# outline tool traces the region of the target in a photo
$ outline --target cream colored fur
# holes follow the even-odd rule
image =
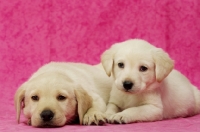
[[[62,126],[70,123],[74,121],[77,115],[79,116],[80,124],[87,125],[91,125],[93,124],[100,125],[106,122],[105,118],[103,114],[106,109],[106,104],[109,98],[109,94],[111,89],[111,81],[104,71],[101,65],[92,66],[84,64],[78,63],[60,63],[52,62],[45,65],[32,75],[29,80],[22,84],[15,94],[15,105],[17,113],[17,121],[19,122],[21,110],[22,108],[26,118],[28,119],[28,123],[35,127],[54,126]],[[40,115],[45,110],[50,110],[54,113],[54,117],[49,121],[43,121]],[[38,96],[39,100],[33,100],[32,97],[34,96]],[[60,97],[66,97],[66,99],[59,100]]]
[[[146,121],[154,121],[178,117],[182,117],[191,116],[200,113],[200,93],[198,89],[193,85],[190,82],[186,77],[176,70],[173,69],[174,63],[168,55],[168,54],[161,49],[155,47],[147,42],[143,40],[137,39],[132,39],[114,45],[103,53],[101,58],[103,66],[108,76],[112,76],[115,79],[112,89],[109,101],[106,112],[107,118],[110,123],[128,123]],[[133,86],[128,90],[124,88],[124,81],[128,81],[133,83]],[[143,67],[147,67],[147,70],[143,71]],[[122,65],[123,62],[123,67],[117,65]]]

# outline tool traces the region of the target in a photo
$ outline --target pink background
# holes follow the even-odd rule
[[[28,126],[24,123],[24,118],[21,119],[21,123],[17,124],[15,118],[15,114],[13,101],[13,97],[16,90],[27,78],[43,64],[52,61],[64,61],[83,62],[91,64],[97,64],[100,60],[100,56],[104,50],[110,47],[113,43],[123,41],[132,38],[142,38],[159,47],[165,49],[176,62],[176,68],[188,77],[192,83],[200,88],[200,34],[200,0],[81,0],[0,0],[0,92],[0,131],[55,131],[102,131],[121,131],[149,131],[172,131],[176,132],[183,131],[200,131],[200,115],[192,117],[146,123],[137,123],[125,125],[85,126],[70,125],[59,128],[35,128]]]

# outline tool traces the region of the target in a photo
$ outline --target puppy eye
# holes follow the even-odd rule
[[[33,96],[30,98],[34,101],[38,101],[39,99],[40,98],[36,95],[34,96]]]
[[[120,68],[124,68],[124,63],[118,63],[118,67]]]
[[[148,70],[148,68],[144,66],[141,66],[139,70],[139,71],[144,72]]]
[[[66,97],[61,95],[60,94],[57,98],[57,100],[62,101],[66,99]]]

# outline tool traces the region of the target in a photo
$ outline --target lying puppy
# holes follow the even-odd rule
[[[36,72],[34,73],[28,81],[21,85],[21,86],[17,91],[15,95],[15,105],[17,113],[17,120],[19,124],[21,109],[23,108],[24,115],[28,119],[28,123],[35,127],[58,126],[62,126],[70,123],[75,120],[76,116],[79,115],[80,124],[89,125],[94,125],[92,124],[100,125],[106,122],[103,113],[106,109],[106,102],[108,101],[112,83],[108,76],[105,73],[101,65],[92,66],[84,64],[76,63],[58,63],[52,62],[42,67]]]
[[[173,69],[173,62],[168,55],[161,49],[157,48],[145,41],[137,39],[133,39],[120,43],[114,45],[108,50],[103,53],[101,58],[103,66],[108,76],[112,75],[115,81],[114,82],[106,112],[109,123],[127,123],[149,121],[154,121],[178,117],[183,117],[190,116],[200,113],[200,93],[196,87],[190,83],[188,79],[179,72]]]

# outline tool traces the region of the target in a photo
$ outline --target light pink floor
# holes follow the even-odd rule
[[[25,125],[23,117],[20,124],[16,124],[13,100],[14,94],[19,85],[23,83],[28,77],[42,65],[50,61],[64,61],[83,62],[91,64],[99,63],[100,54],[111,45],[116,42],[123,41],[130,38],[142,38],[167,51],[176,63],[176,68],[188,77],[192,83],[200,88],[200,0],[186,0],[182,1],[170,0],[82,0],[0,0],[0,132],[7,131],[7,132],[22,131],[85,131],[94,131],[98,132],[109,131],[121,132],[128,131],[160,132],[169,131],[177,132],[186,131],[200,131],[200,115],[188,118],[184,118],[148,123],[137,123],[125,125],[120,125],[92,126],[88,127],[82,126],[65,126],[61,128],[54,128],[46,129],[35,128]]]

